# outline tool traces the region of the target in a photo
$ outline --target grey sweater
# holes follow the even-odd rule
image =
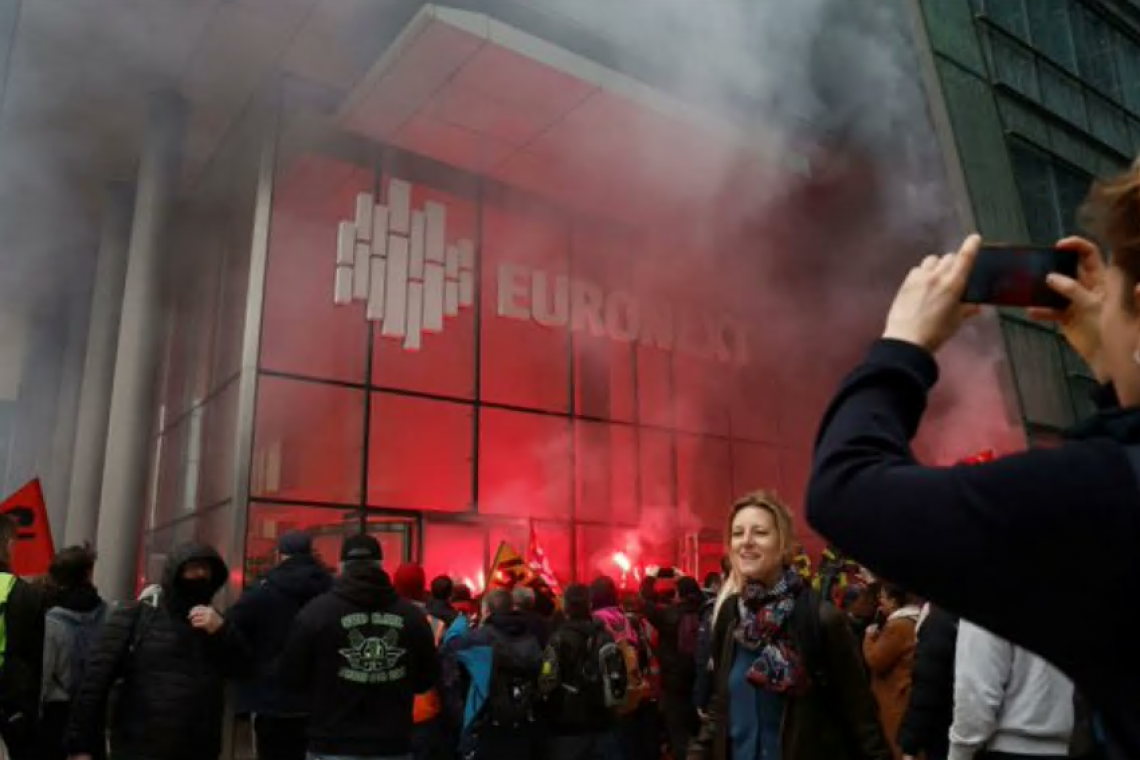
[[[1066,757],[1074,722],[1073,687],[1070,681],[1045,660],[992,634],[976,625],[963,620],[959,627],[956,656],[954,721],[950,731],[951,746],[949,760],[971,760],[977,752],[985,749],[1013,754]]]

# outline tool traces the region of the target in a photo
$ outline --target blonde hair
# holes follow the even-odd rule
[[[767,511],[772,517],[779,535],[781,553],[785,566],[791,565],[796,545],[794,523],[790,510],[774,491],[758,490],[745,495],[735,501],[728,515],[725,534],[725,548],[730,558],[729,575],[724,581],[715,601],[713,615],[713,627],[724,603],[733,594],[739,593],[743,584],[731,559],[731,540],[733,523],[740,512],[749,508],[758,508]]]

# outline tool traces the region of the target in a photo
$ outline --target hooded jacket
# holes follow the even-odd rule
[[[491,615],[482,626],[474,630],[468,628],[466,617],[459,617],[445,635],[442,653],[443,681],[451,716],[462,714],[459,748],[461,753],[474,749],[476,737],[473,729],[489,695],[495,643],[510,647],[519,661],[533,663],[536,680],[541,670],[543,653],[524,616],[518,612]]]
[[[331,576],[312,555],[297,555],[288,558],[268,572],[261,582],[247,590],[227,614],[227,618],[240,630],[252,649],[256,668],[254,678],[242,684],[239,693],[239,710],[272,716],[304,715],[308,710],[306,695],[285,690],[279,682],[277,668],[294,619],[309,602],[329,590],[333,582]]]
[[[843,615],[830,603],[820,603],[815,592],[805,591],[798,596],[789,623],[789,630],[810,674],[819,674],[805,694],[787,698],[783,721],[781,742],[784,760],[888,760],[891,754],[878,719],[874,697],[869,690],[857,643]],[[688,760],[730,760],[732,709],[729,680],[735,657],[735,631],[740,621],[739,595],[732,595],[725,600],[714,623],[712,664],[714,672],[714,693],[708,708],[708,718],[689,747]]]
[[[111,726],[111,754],[155,760],[204,760],[216,758],[221,750],[225,679],[248,672],[249,648],[235,627],[228,622],[212,635],[192,627],[187,618],[192,607],[204,601],[187,597],[177,581],[185,564],[203,560],[211,567],[210,584],[214,594],[223,587],[229,570],[213,547],[185,543],[171,553],[165,565],[160,600],[157,607],[141,604],[116,610],[106,622],[103,633],[90,654],[84,679],[74,703],[64,745],[69,754],[91,754],[104,740],[103,718],[113,686],[122,678]]]
[[[1114,757],[1140,758],[1140,649],[1134,640],[1140,617],[1137,606],[1119,602],[1131,597],[1140,568],[1136,544],[1140,536],[1140,486],[1133,463],[1140,447],[1140,409],[1118,409],[1108,387],[1097,400],[1103,411],[1069,432],[1064,446],[1031,450],[983,464],[937,468],[920,466],[909,446],[925,411],[927,395],[938,379],[938,366],[930,353],[907,342],[877,341],[864,363],[848,377],[829,406],[819,433],[807,503],[808,519],[816,530],[881,575],[1059,666],[1105,721]],[[1082,608],[1098,610],[1097,623],[1076,629],[1056,623],[1057,599],[1080,599]],[[1066,556],[1102,558],[1092,567],[1057,560],[1060,540]],[[984,562],[964,562],[962,558],[985,558]]]
[[[423,612],[397,595],[387,574],[377,567],[351,567],[335,581],[332,590],[316,598],[297,615],[278,668],[282,685],[310,695],[309,750],[320,755],[396,756],[410,753],[414,695],[430,690],[437,682],[438,666],[434,641]]]
[[[44,704],[55,702],[70,702],[76,686],[75,679],[79,674],[74,672],[76,664],[71,661],[75,638],[83,628],[98,627],[103,623],[107,608],[94,586],[86,584],[62,591],[56,599],[56,606],[48,611],[45,623],[45,634],[43,654],[43,679],[41,697]],[[89,634],[93,642],[97,637],[97,631],[93,630]]]
[[[8,739],[10,745],[20,744],[29,737],[39,712],[44,649],[46,597],[42,589],[16,577],[5,608],[6,642],[2,667],[0,671],[0,716],[10,724],[2,732]],[[0,573],[12,574],[11,568],[5,563],[0,563]]]

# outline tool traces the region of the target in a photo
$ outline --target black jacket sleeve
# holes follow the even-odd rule
[[[64,739],[64,746],[69,754],[92,754],[96,747],[102,746],[105,740],[105,717],[108,699],[112,689],[124,670],[130,651],[132,637],[143,613],[142,605],[116,610],[106,621],[102,632],[88,658],[82,682],[72,706],[70,720]]]
[[[948,732],[953,719],[955,662],[957,635],[957,621],[951,613],[934,606],[919,631],[918,641],[913,669],[910,701],[901,726],[898,741],[904,754],[918,756],[935,747],[946,747],[948,743]]]
[[[227,619],[219,630],[206,638],[206,649],[210,657],[224,676],[234,678],[247,677],[253,675],[255,669],[253,651],[241,630]]]
[[[301,693],[307,693],[313,684],[313,665],[316,652],[316,630],[311,620],[313,607],[301,613],[294,621],[284,649],[278,663],[277,675],[281,684],[285,687]]]
[[[809,522],[822,534],[876,572],[995,632],[1061,664],[1078,656],[1079,637],[1056,637],[1053,609],[1057,598],[1089,598],[1091,585],[1117,589],[1135,570],[1134,538],[1140,531],[1137,488],[1124,447],[1109,439],[1074,442],[1054,450],[1033,450],[985,464],[940,468],[920,466],[909,448],[938,373],[932,355],[910,344],[881,340],[842,386],[825,415],[817,441],[807,505]],[[1063,536],[1067,555],[1104,558],[1095,584],[1057,558],[1057,539]],[[1119,606],[1107,599],[1095,599],[1109,607]]]

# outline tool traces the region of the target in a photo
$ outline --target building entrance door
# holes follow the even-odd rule
[[[404,514],[379,514],[369,513],[366,519],[366,530],[378,540],[383,550],[383,565],[390,574],[404,562],[422,562],[422,552],[420,544],[421,526],[421,517]]]

